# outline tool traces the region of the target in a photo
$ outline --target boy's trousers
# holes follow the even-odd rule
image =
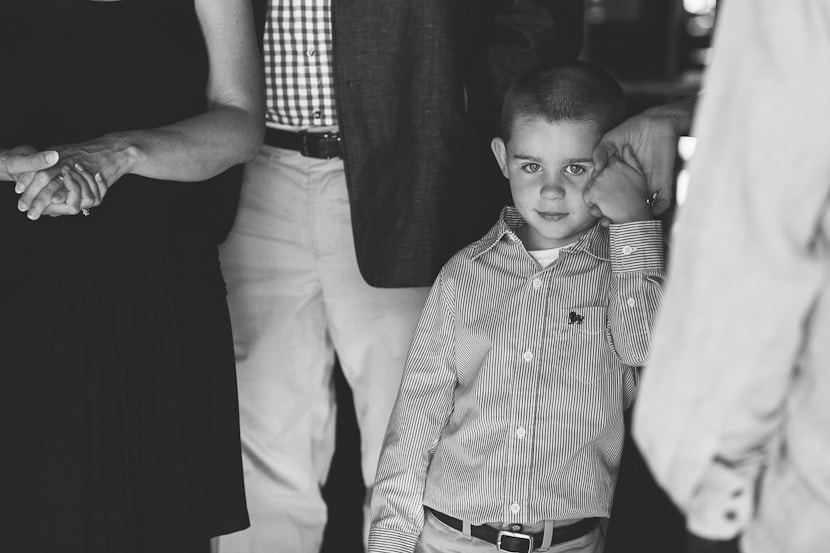
[[[335,410],[332,371],[336,355],[352,390],[359,429],[363,479],[371,487],[384,433],[393,406],[411,338],[430,289],[426,288],[376,289],[366,285],[357,268],[343,163],[341,159],[321,160],[265,145],[245,169],[238,213],[233,230],[220,250],[234,333],[240,401],[241,434],[247,498],[252,528],[216,539],[213,546],[220,553],[318,552],[328,514],[319,489],[326,478],[334,448]]]
[[[438,520],[435,516],[428,512],[425,516],[425,524],[416,546],[415,553],[494,553],[498,551],[496,545],[474,537],[465,537],[462,533]],[[602,553],[604,545],[603,529],[606,525],[600,524],[592,532],[571,541],[551,546],[546,552],[550,553]],[[534,551],[542,551],[538,549]]]

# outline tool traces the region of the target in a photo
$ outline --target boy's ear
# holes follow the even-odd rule
[[[509,178],[507,167],[507,157],[506,146],[502,138],[496,137],[491,140],[491,148],[502,173],[505,178]]]

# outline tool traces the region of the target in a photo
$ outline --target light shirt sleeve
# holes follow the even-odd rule
[[[642,221],[610,226],[610,253],[612,276],[608,314],[611,345],[619,359],[626,365],[636,367],[645,365],[649,352],[653,323],[662,300],[662,286],[664,278],[664,265],[662,223],[658,221]]]

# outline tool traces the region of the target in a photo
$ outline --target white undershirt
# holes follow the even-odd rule
[[[564,246],[557,248],[531,251],[527,251],[537,262],[542,268],[545,268],[555,261],[559,256],[560,252]]]

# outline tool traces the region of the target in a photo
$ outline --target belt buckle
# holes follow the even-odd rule
[[[316,133],[302,132],[302,146],[301,153],[303,156],[321,159],[329,159],[339,156],[339,152],[336,147],[334,152],[329,151],[330,139],[335,138],[335,144],[340,144],[341,138],[338,133],[327,132],[323,133]],[[313,137],[314,141],[310,141],[308,137]]]
[[[531,535],[522,533],[500,530],[498,534],[496,546],[497,544],[498,551],[502,552],[517,553],[531,553],[533,550],[533,538]],[[528,545],[526,552],[502,549],[502,537],[508,537],[523,540],[527,540]]]

